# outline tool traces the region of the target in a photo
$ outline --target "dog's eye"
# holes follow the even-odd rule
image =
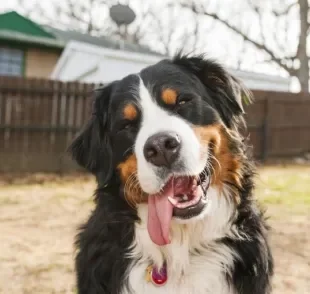
[[[134,129],[135,125],[133,121],[130,121],[126,120],[120,123],[118,128],[118,132],[126,131],[130,131],[130,130]]]
[[[131,128],[132,127],[131,124],[127,123],[129,124],[125,124],[123,127],[124,130],[127,130]]]
[[[188,96],[183,96],[185,97],[179,97],[178,102],[177,100],[177,105],[180,106],[181,106],[191,101],[192,99],[192,98]]]
[[[125,130],[129,130],[132,126],[131,123],[126,122],[128,123],[123,123],[120,128],[119,131]]]

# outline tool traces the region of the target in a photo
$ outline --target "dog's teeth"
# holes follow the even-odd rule
[[[168,199],[171,204],[175,206],[179,203],[178,202],[176,199],[169,196],[168,195]]]
[[[188,200],[188,196],[185,194],[183,194],[182,200],[187,201]]]

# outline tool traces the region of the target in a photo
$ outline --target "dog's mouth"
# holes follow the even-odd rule
[[[204,172],[197,176],[174,176],[169,179],[160,192],[149,196],[148,199],[148,230],[152,241],[158,245],[165,245],[170,243],[169,229],[172,217],[184,220],[190,219],[201,214],[208,203],[207,191],[210,183],[210,177]]]
[[[168,197],[168,199],[173,206],[173,216],[182,219],[188,219],[196,216],[200,214],[204,208],[208,201],[207,192],[206,194],[209,184],[209,177],[204,173],[198,177],[179,177],[172,179],[174,187],[174,195]]]

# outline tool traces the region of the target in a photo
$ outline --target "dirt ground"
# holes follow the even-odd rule
[[[73,262],[74,256],[73,241],[77,226],[86,219],[92,207],[91,195],[95,186],[93,180],[85,176],[77,175],[66,176],[61,178],[53,175],[37,175],[26,177],[15,177],[1,175],[0,180],[0,293],[11,294],[50,294],[75,293]],[[281,190],[278,184],[269,182],[273,176],[277,181],[282,176],[282,169],[288,170],[287,176],[291,178],[290,174],[295,175],[297,171],[287,168],[282,168],[279,175],[277,170],[265,168],[260,171],[258,195],[266,205],[272,228],[271,242],[276,263],[273,294],[310,293],[310,206],[308,202],[303,203],[304,197],[299,198],[297,205],[290,205],[277,200],[277,194]],[[299,172],[303,182],[310,182],[310,166]],[[300,195],[310,198],[310,189],[306,186]],[[295,179],[299,183],[299,177]]]

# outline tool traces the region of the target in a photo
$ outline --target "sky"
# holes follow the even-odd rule
[[[284,76],[286,76],[285,72],[262,62],[267,57],[247,44],[247,50],[242,50],[244,43],[241,38],[231,33],[227,28],[222,25],[203,18],[200,22],[201,28],[200,44],[197,51],[205,53],[210,57],[215,58],[227,66],[234,68],[240,63],[241,69],[245,70]],[[257,29],[258,24],[253,21],[251,12],[247,12],[243,0],[221,0],[221,2],[214,0],[209,0],[211,9],[218,9],[222,17],[234,20],[250,31],[251,36],[255,36],[259,33]],[[21,0],[2,1],[0,3],[0,12],[11,10],[15,10],[23,14],[26,11],[36,7],[37,0],[24,0],[24,10],[19,4]],[[59,3],[66,2],[63,0],[40,0],[41,7],[47,12],[51,11],[53,1]],[[190,24],[190,19],[185,14],[178,16],[177,26],[181,27]],[[140,10],[142,0],[131,0],[133,10]],[[47,21],[43,18],[37,12],[30,15],[34,21],[41,22]],[[104,20],[105,15],[100,11],[95,11],[94,17]],[[293,18],[290,26],[293,33],[297,24]],[[51,15],[50,25],[53,25],[53,18],[57,26],[57,16]],[[267,8],[271,0],[259,0]],[[156,0],[156,5],[161,5],[165,0]],[[266,37],[270,38],[271,45],[274,36],[270,34]],[[273,22],[268,23],[268,18],[266,23],[272,28]],[[159,11],[163,16],[165,12]],[[153,2],[152,0],[143,0]],[[164,16],[163,21],[166,21]],[[153,45],[156,46],[156,41]]]

